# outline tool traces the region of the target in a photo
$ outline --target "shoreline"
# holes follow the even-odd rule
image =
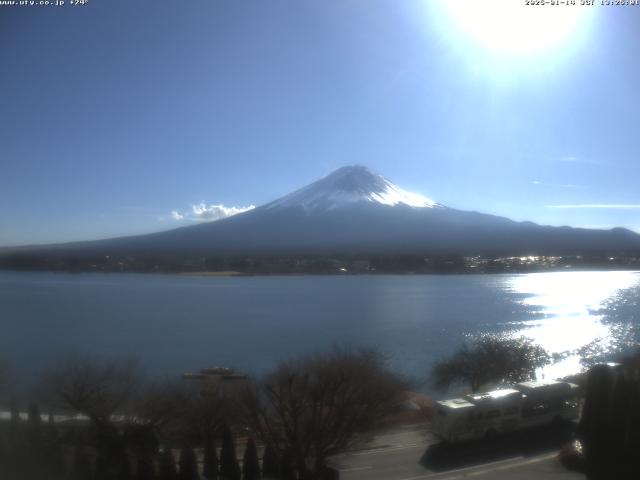
[[[10,269],[0,268],[0,273],[45,273],[74,275],[87,274],[125,274],[193,277],[218,277],[222,278],[233,277],[293,277],[300,276],[333,277],[378,276],[466,276],[493,275],[520,275],[541,273],[614,272],[640,273],[640,268],[607,268],[589,267],[577,268],[522,269],[491,271],[460,271],[438,272],[400,271],[366,271],[344,272],[246,272],[230,270],[218,271],[146,271],[126,270],[122,271],[110,270],[21,269]]]
[[[197,271],[195,272],[187,272],[165,273],[168,275],[190,276],[211,277],[233,277],[250,276],[252,275],[243,272],[235,271]],[[154,274],[164,274],[161,272],[148,272]],[[142,273],[148,273],[146,272],[139,272]],[[110,272],[104,272],[107,273],[112,273]]]

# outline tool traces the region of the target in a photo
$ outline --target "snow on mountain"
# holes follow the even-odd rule
[[[339,169],[325,177],[303,188],[261,207],[268,210],[283,208],[301,207],[308,212],[328,211],[351,204],[368,202],[390,206],[403,205],[415,208],[443,208],[441,205],[428,198],[421,195],[403,190],[388,179],[362,166],[347,166]]]

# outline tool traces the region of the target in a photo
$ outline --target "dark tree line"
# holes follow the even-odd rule
[[[637,455],[640,450],[640,354],[626,359],[618,366],[598,365],[590,369],[587,377],[585,402],[579,428],[579,436],[583,444],[584,460],[582,468],[589,480],[600,480],[613,479],[630,480],[640,478],[640,460]]]
[[[54,424],[50,415],[47,423],[43,422],[38,406],[34,404],[28,405],[28,415],[26,420],[19,417],[19,406],[16,401],[11,401],[11,419],[0,426],[0,478],[9,480],[16,479],[23,479],[28,480],[40,478],[49,478],[53,480],[62,479],[65,471],[64,462],[64,452],[62,448],[58,430]]]
[[[397,407],[404,397],[405,384],[385,368],[383,358],[375,352],[335,350],[325,354],[312,355],[283,363],[263,381],[248,381],[236,389],[226,389],[223,384],[207,380],[200,382],[145,382],[134,361],[99,361],[87,358],[74,358],[53,368],[44,375],[42,404],[67,417],[64,422],[55,422],[52,415],[43,416],[35,404],[27,405],[28,419],[21,419],[18,413],[26,409],[13,402],[11,420],[0,424],[0,478],[4,480],[185,480],[247,480],[270,479],[311,480],[328,478],[327,458],[346,449]],[[235,446],[239,441],[244,447],[239,456]]]

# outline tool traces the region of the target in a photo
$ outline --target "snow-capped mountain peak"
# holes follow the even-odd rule
[[[307,211],[325,211],[356,203],[375,203],[390,206],[403,205],[415,208],[431,208],[443,207],[430,199],[421,195],[403,190],[386,178],[362,166],[346,166],[307,186],[264,206],[265,209],[301,207]]]

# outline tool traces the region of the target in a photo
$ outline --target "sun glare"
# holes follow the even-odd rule
[[[510,287],[514,293],[523,295],[522,304],[529,308],[538,318],[522,322],[523,330],[518,330],[515,336],[524,334],[552,354],[562,354],[562,359],[544,368],[544,373],[551,378],[562,377],[580,370],[580,349],[585,348],[596,354],[605,354],[615,340],[615,335],[622,335],[623,329],[603,321],[603,310],[608,302],[622,291],[638,285],[639,277],[636,272],[613,272],[574,272],[538,273],[516,276],[509,279]]]
[[[590,8],[579,4],[573,5],[527,5],[524,0],[491,0],[487,1],[469,0],[450,0],[441,4],[454,27],[463,32],[477,45],[496,53],[517,55],[540,52],[552,48],[562,48],[573,42],[575,33]]]

